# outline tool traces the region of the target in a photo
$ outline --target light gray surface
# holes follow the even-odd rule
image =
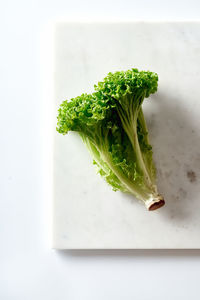
[[[122,24],[71,24],[61,23],[56,26],[55,79],[56,106],[63,100],[93,90],[93,84],[104,77],[108,71],[125,70],[135,66],[140,69],[154,71],[159,74],[159,92],[146,101],[144,108],[154,152],[155,159],[158,170],[158,186],[166,201],[166,206],[154,212],[147,212],[144,207],[133,198],[119,192],[113,192],[100,176],[95,174],[95,169],[91,162],[91,158],[78,136],[71,134],[64,136],[56,134],[55,139],[54,194],[54,220],[53,247],[58,249],[105,248],[127,249],[142,248],[200,248],[200,204],[199,197],[200,183],[199,179],[200,171],[200,152],[199,131],[200,127],[199,110],[200,93],[198,83],[200,79],[199,65],[200,61],[200,23],[146,23],[141,22]]]

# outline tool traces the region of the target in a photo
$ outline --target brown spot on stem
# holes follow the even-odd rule
[[[163,206],[164,206],[165,202],[164,199],[162,199],[156,202],[152,203],[152,205],[149,205],[151,206],[147,209],[150,211],[156,210],[157,209]]]

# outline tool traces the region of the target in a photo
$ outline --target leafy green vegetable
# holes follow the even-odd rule
[[[138,69],[132,69],[125,72],[120,72],[110,73],[105,77],[103,81],[94,86],[95,90],[94,94],[83,94],[69,101],[65,100],[60,106],[58,116],[57,131],[62,134],[66,134],[70,131],[75,131],[79,133],[92,155],[96,166],[100,175],[112,186],[113,190],[119,190],[133,195],[144,202],[146,206],[149,210],[153,210],[164,205],[164,199],[158,194],[156,184],[156,172],[152,157],[152,148],[149,143],[148,132],[142,109],[143,100],[157,91],[158,74],[148,71],[138,71]]]

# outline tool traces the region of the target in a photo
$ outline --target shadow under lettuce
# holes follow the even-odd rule
[[[158,92],[144,105],[144,112],[149,132],[150,140],[153,147],[154,159],[157,170],[157,183],[159,192],[164,196],[166,203],[164,207],[160,209],[160,213],[164,216],[177,219],[187,219],[191,218],[191,214],[196,214],[195,202],[200,192],[200,130],[193,116],[193,112],[188,110],[186,104],[182,105],[180,100],[178,101],[169,95],[165,95],[164,93]]]

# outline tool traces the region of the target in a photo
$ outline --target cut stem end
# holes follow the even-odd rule
[[[156,199],[153,199],[147,202],[146,205],[147,209],[150,211],[156,210],[157,209],[165,205],[165,202],[163,197],[159,195]]]

